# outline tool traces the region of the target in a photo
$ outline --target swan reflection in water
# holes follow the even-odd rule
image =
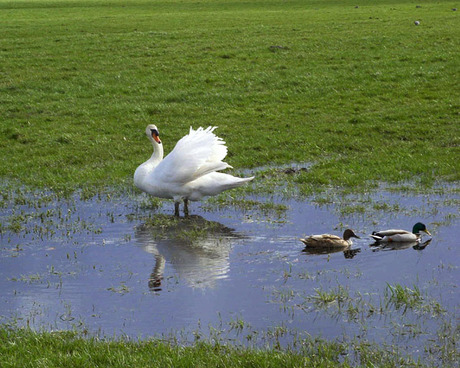
[[[431,238],[423,242],[418,241],[406,242],[398,242],[378,243],[374,243],[370,244],[370,246],[374,252],[378,251],[401,250],[411,248],[415,250],[422,250],[426,248],[430,243],[432,240]]]
[[[215,286],[217,280],[226,278],[230,267],[229,258],[232,245],[239,239],[245,238],[240,234],[236,233],[231,229],[217,222],[207,220],[200,216],[195,215],[178,219],[171,216],[159,216],[153,218],[151,222],[138,226],[135,230],[135,237],[138,244],[147,252],[154,256],[155,264],[148,283],[150,290],[155,291],[161,291],[166,267],[173,267],[179,279],[184,280],[193,288],[211,288]]]

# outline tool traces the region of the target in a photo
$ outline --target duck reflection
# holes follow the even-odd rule
[[[175,271],[179,279],[185,280],[193,288],[211,288],[215,286],[217,280],[226,278],[230,267],[229,262],[229,257],[232,245],[239,239],[244,237],[240,234],[236,233],[231,229],[217,222],[207,220],[200,216],[193,215],[186,218],[177,219],[170,216],[156,216],[148,223],[138,226],[135,230],[135,238],[138,244],[147,252],[154,256],[155,262],[148,284],[151,291],[161,291],[164,280],[165,268],[171,266]]]
[[[432,240],[431,238],[424,242],[417,241],[407,242],[398,242],[378,243],[374,243],[370,244],[370,246],[374,252],[378,251],[401,250],[407,249],[411,248],[415,250],[422,250],[426,248],[430,243]]]
[[[347,259],[351,259],[355,257],[355,255],[361,252],[361,248],[357,248],[351,249],[352,248],[343,249],[325,248],[321,249],[309,248],[305,248],[301,251],[303,252],[312,255],[321,255],[334,253],[343,252],[344,257]]]

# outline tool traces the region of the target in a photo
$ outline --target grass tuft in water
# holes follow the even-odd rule
[[[394,305],[396,309],[404,308],[405,312],[408,308],[415,308],[422,304],[423,299],[420,292],[419,288],[416,286],[412,289],[403,286],[399,284],[393,285],[387,284],[385,291],[385,297],[388,302]]]
[[[388,284],[384,291],[384,297],[387,307],[391,305],[397,310],[402,310],[404,314],[410,309],[420,313],[430,314],[435,317],[445,313],[445,310],[439,302],[426,296],[423,296],[419,288],[415,285],[411,288],[399,284],[393,285]]]
[[[334,290],[325,290],[316,288],[315,291],[316,294],[310,297],[314,304],[318,308],[322,308],[327,307],[329,304],[337,302],[340,306],[344,302],[349,299],[349,294],[348,289],[340,285]]]

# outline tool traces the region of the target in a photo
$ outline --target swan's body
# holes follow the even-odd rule
[[[207,196],[214,196],[226,190],[238,187],[254,178],[239,178],[228,174],[217,172],[231,166],[222,161],[228,152],[224,141],[213,133],[215,127],[201,128],[194,130],[190,128],[189,134],[180,139],[173,150],[163,159],[163,148],[157,127],[153,125],[148,125],[145,132],[155,148],[151,158],[139,166],[134,173],[134,184],[141,190],[156,197],[175,200],[175,215],[179,216],[179,203],[184,200],[184,213],[188,215],[188,200],[197,201]]]
[[[315,235],[306,238],[300,239],[306,246],[305,249],[312,248],[346,248],[352,245],[351,237],[360,238],[350,229],[345,230],[342,238],[336,235],[327,234]]]
[[[421,239],[421,231],[431,235],[424,224],[419,222],[414,225],[412,232],[406,231],[407,230],[394,229],[379,231],[375,231],[370,235],[377,243],[396,242],[419,242]]]

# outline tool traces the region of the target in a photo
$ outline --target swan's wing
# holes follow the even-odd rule
[[[209,127],[205,129],[200,127],[196,130],[190,129],[190,133],[179,140],[174,148],[168,156],[159,164],[155,170],[156,175],[164,182],[185,183],[192,181],[203,175],[230,167],[228,164],[222,161],[227,154],[227,148],[224,141],[213,133],[215,127]]]

